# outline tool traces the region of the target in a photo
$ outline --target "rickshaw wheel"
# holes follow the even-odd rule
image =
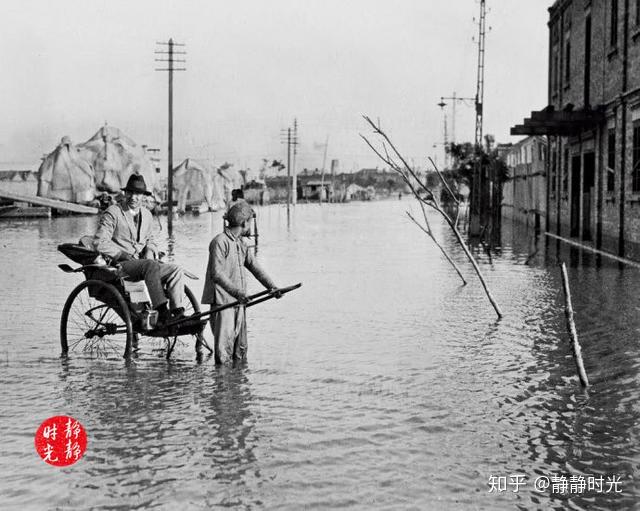
[[[88,353],[100,357],[109,357],[113,355],[128,357],[131,352],[133,333],[131,317],[127,304],[118,289],[112,284],[98,280],[87,280],[76,287],[71,293],[65,303],[62,313],[60,331],[62,354],[66,355],[71,351]]]
[[[150,341],[155,341],[156,349],[164,350],[168,350],[173,338],[168,337],[164,338],[160,337],[154,337],[146,335],[142,332],[137,332],[133,334],[133,344],[134,350],[137,350]],[[185,299],[183,304],[185,309],[184,315],[187,317],[200,312],[200,307],[199,302],[189,287],[185,284]],[[197,334],[179,336],[178,340],[182,342],[190,338],[194,338],[194,345],[203,336],[202,332]],[[161,344],[157,344],[159,340]]]

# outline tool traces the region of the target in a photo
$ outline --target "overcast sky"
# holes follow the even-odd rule
[[[442,161],[443,115],[437,104],[442,96],[475,96],[476,82],[478,0],[314,0],[154,1],[23,0],[3,3],[0,9],[0,36],[4,64],[0,84],[0,169],[20,163],[20,168],[37,167],[41,155],[54,149],[62,136],[69,135],[75,143],[89,139],[105,122],[122,130],[139,143],[161,148],[166,159],[167,129],[167,73],[154,71],[156,42],[172,39],[186,44],[186,72],[176,73],[174,84],[174,163],[190,156],[257,168],[262,158],[285,158],[286,152],[279,133],[298,119],[300,143],[298,168],[322,166],[323,144],[328,137],[327,161],[337,158],[343,171],[380,164],[357,135],[368,131],[360,115],[378,118],[407,156],[422,165],[429,154]],[[546,106],[547,74],[547,24],[550,0],[488,0],[485,76],[485,133],[492,133],[500,143],[517,140],[509,135],[509,127],[521,121],[532,110]],[[456,120],[456,140],[474,140],[474,108],[458,104]]]

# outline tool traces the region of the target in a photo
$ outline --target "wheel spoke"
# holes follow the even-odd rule
[[[63,310],[63,323],[61,330],[63,349],[70,351],[81,351],[97,357],[122,356],[130,347],[133,336],[130,314],[128,307],[119,291],[111,284],[98,281],[88,280],[74,290],[67,301]],[[141,348],[146,344],[153,343],[156,347],[167,350],[170,345],[170,340],[146,335],[144,331],[137,334],[137,345]],[[199,311],[199,305],[192,292],[185,286],[185,315],[190,316]],[[189,334],[177,337],[177,343],[186,347],[194,346],[200,334]]]
[[[118,310],[125,305],[119,293],[114,287],[107,284],[93,281],[86,281],[81,288],[77,288],[72,300],[66,304],[63,313],[63,324],[61,332],[64,338],[63,343],[69,351],[83,352],[93,356],[102,358],[123,355],[128,344],[130,334],[126,321]]]

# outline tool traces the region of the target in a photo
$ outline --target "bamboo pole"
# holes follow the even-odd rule
[[[589,383],[582,358],[580,343],[578,341],[577,333],[573,317],[574,316],[566,267],[564,262],[561,263],[561,268],[563,283],[563,287],[565,298],[565,314],[567,323],[567,327],[572,343],[574,358],[581,384],[585,387],[589,387]]]

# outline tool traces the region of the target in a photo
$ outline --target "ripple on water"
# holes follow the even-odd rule
[[[632,508],[639,495],[640,446],[638,374],[640,366],[637,304],[638,272],[591,262],[569,268],[577,326],[592,387],[584,393],[578,385],[564,321],[563,299],[557,259],[571,260],[576,254],[535,243],[507,221],[492,248],[472,247],[505,317],[498,321],[461,250],[436,217],[431,218],[434,230],[470,282],[464,287],[438,251],[404,216],[408,203],[388,202],[297,206],[289,229],[283,207],[258,207],[261,237],[258,257],[280,284],[303,282],[303,287],[280,300],[249,310],[250,361],[246,367],[216,369],[210,357],[197,365],[190,345],[179,345],[171,364],[149,345],[134,363],[78,357],[59,360],[58,322],[63,302],[81,277],[65,275],[54,267],[63,261],[55,246],[93,229],[95,218],[65,218],[3,225],[3,282],[7,300],[0,310],[0,386],[4,433],[1,452],[3,503],[10,508],[173,508],[180,504],[189,509],[233,508],[476,509],[590,509]],[[622,495],[587,493],[567,499],[529,490],[500,497],[488,493],[489,475],[526,474],[530,483],[536,475],[619,475],[624,484]],[[58,412],[76,416],[89,431],[89,447],[83,461],[64,470],[50,470],[33,452],[33,434],[43,419]],[[203,276],[208,242],[222,225],[221,213],[178,219],[171,259]],[[188,282],[198,297],[202,291],[201,280]]]

